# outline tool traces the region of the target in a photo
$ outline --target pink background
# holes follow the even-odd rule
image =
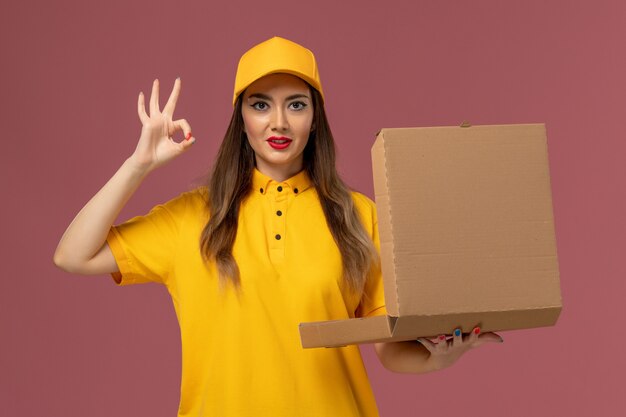
[[[555,327],[501,333],[506,343],[473,350],[450,369],[428,375],[395,375],[380,366],[370,345],[362,348],[382,416],[450,415],[517,416],[615,416],[624,413],[624,327],[626,223],[625,183],[626,9],[623,1],[461,1],[303,2],[111,1],[75,1],[3,3],[0,22],[3,145],[0,158],[3,226],[0,290],[0,410],[6,416],[175,416],[179,400],[180,366],[179,330],[166,288],[153,284],[117,288],[109,276],[77,276],[56,269],[51,260],[58,241],[71,220],[134,150],[141,126],[135,110],[138,92],[149,93],[153,78],[161,79],[161,104],[165,103],[177,75],[182,77],[182,90],[175,118],[187,118],[198,141],[189,152],[149,176],[118,217],[119,223],[179,194],[207,170],[230,118],[234,73],[239,56],[250,46],[278,34],[311,48],[318,58],[329,118],[339,146],[341,171],[351,186],[372,196],[370,147],[380,127],[456,125],[467,119],[474,124],[546,123],[564,310]]]

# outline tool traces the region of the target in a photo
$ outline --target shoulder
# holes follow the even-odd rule
[[[188,210],[197,211],[204,210],[207,205],[206,203],[208,198],[207,187],[205,186],[199,186],[180,193],[176,196],[165,202],[157,205],[153,210],[157,209],[166,211],[174,217],[183,216]]]
[[[375,204],[370,198],[363,194],[357,191],[352,190],[351,193],[353,199],[356,205],[362,206],[365,208],[375,209]]]
[[[188,191],[182,193],[181,197],[187,200],[188,203],[196,206],[200,206],[205,207],[208,202],[208,188],[205,184],[201,186],[198,186]]]
[[[364,225],[369,229],[377,222],[376,206],[374,202],[370,198],[363,194],[359,192],[355,191],[351,191],[352,199]]]

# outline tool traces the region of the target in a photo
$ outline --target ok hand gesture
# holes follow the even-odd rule
[[[138,113],[142,126],[141,135],[135,151],[130,158],[137,168],[143,171],[148,172],[168,162],[172,159],[186,151],[196,140],[191,135],[191,129],[189,123],[184,119],[172,120],[173,115],[181,86],[181,80],[177,77],[168,101],[161,112],[159,105],[159,79],[154,79],[150,101],[149,116],[146,112],[143,92],[140,92],[138,99]],[[182,130],[186,139],[179,142],[173,140],[174,132]]]

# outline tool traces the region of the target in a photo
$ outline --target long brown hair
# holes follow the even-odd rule
[[[321,96],[317,90],[308,85],[311,92],[314,113],[313,122],[314,129],[310,134],[308,142],[303,152],[303,165],[317,192],[329,228],[342,256],[343,279],[342,283],[360,296],[371,268],[378,262],[378,254],[370,237],[363,227],[349,189],[337,174],[334,139],[325,112]],[[242,112],[242,93],[238,98],[226,134],[218,152],[212,172],[208,182],[208,197],[207,202],[210,218],[201,235],[201,251],[205,261],[215,261],[221,286],[231,281],[238,290],[240,287],[239,268],[232,254],[232,250],[237,232],[239,209],[242,202],[251,191],[251,182],[255,161],[254,151],[249,144],[245,133]]]

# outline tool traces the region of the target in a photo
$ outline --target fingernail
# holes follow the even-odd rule
[[[446,339],[446,336],[444,335],[440,335],[439,338],[440,341],[442,341]]]
[[[454,332],[455,336],[461,336],[461,331],[460,329],[456,329]]]
[[[477,327],[474,329],[474,333],[478,335],[480,333],[480,329],[481,328]]]
[[[193,145],[196,141],[196,140],[194,137],[193,140],[191,142]]]
[[[182,78],[179,76],[176,78],[179,80]]]
[[[504,341],[502,337],[500,337],[500,343],[503,343]]]
[[[189,132],[186,137],[186,140],[189,140],[190,139],[192,135],[191,132]]]

